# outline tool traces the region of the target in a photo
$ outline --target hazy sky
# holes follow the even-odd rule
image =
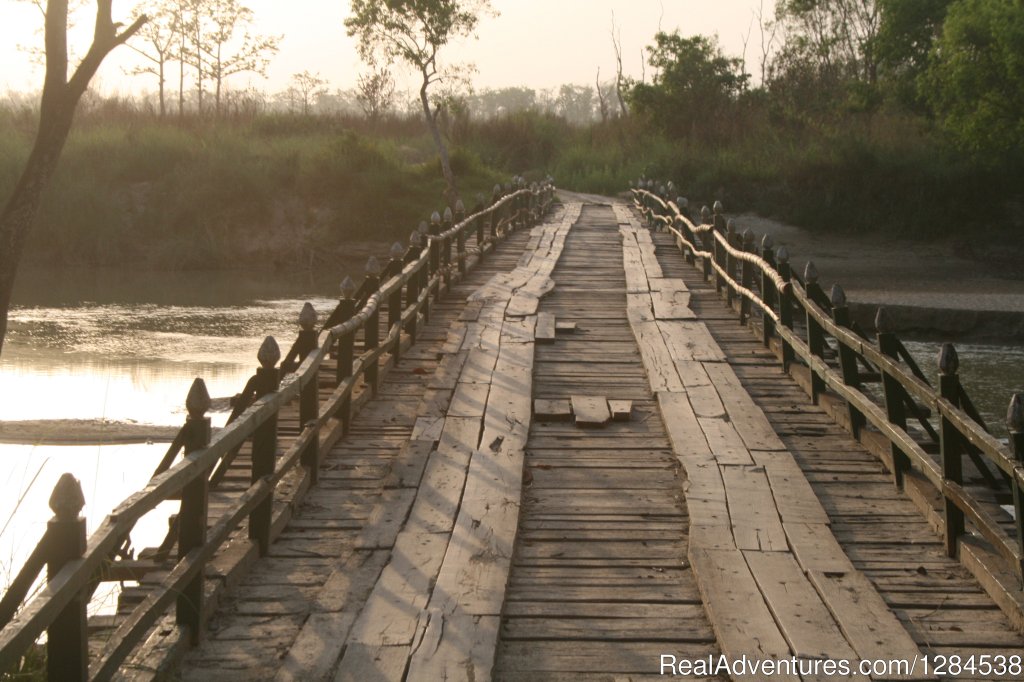
[[[614,55],[609,34],[614,11],[624,50],[624,71],[638,77],[641,69],[641,48],[651,43],[655,31],[679,29],[682,34],[717,34],[727,53],[740,56],[744,36],[751,28],[752,11],[762,4],[754,0],[491,0],[499,15],[482,20],[477,38],[450,46],[443,55],[449,61],[474,63],[478,71],[473,80],[476,88],[524,85],[543,89],[569,82],[592,84],[599,66],[603,81],[615,73]],[[249,85],[271,91],[286,89],[292,74],[308,70],[329,80],[332,87],[348,88],[354,84],[361,67],[353,40],[345,35],[343,21],[350,9],[347,0],[246,0],[256,14],[256,32],[285,35],[278,54],[272,62],[267,80],[246,73],[230,78],[228,87],[243,88]],[[39,11],[24,0],[0,0],[0,90],[36,90],[41,82],[41,70],[18,45],[41,44],[41,35],[33,34],[43,23]],[[102,91],[155,90],[152,77],[129,77],[124,74],[137,59],[129,48],[120,47],[105,62],[96,82]],[[90,35],[94,3],[88,0],[78,16],[73,41],[83,53]],[[115,18],[126,18],[138,3],[134,0],[114,0]],[[751,72],[759,46],[755,24],[750,41],[748,62]],[[764,0],[765,15],[770,14],[775,0]]]

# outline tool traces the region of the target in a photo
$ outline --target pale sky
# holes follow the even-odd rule
[[[491,0],[499,15],[482,20],[476,38],[447,47],[443,55],[448,62],[473,63],[478,71],[472,81],[477,89],[524,85],[539,89],[556,87],[564,83],[592,84],[599,66],[603,82],[614,74],[615,64],[610,34],[613,12],[620,31],[625,73],[639,77],[641,69],[641,49],[652,42],[655,31],[679,29],[683,35],[717,34],[727,54],[740,57],[744,36],[751,31],[748,53],[748,71],[754,72],[759,43],[757,24],[751,24],[753,13],[762,3],[755,0]],[[346,36],[343,23],[350,9],[347,0],[246,0],[256,15],[255,32],[284,35],[279,53],[272,61],[267,80],[246,73],[231,77],[228,87],[243,88],[249,85],[272,92],[286,89],[293,74],[307,70],[329,80],[331,88],[352,88],[361,69],[354,41]],[[0,0],[0,91],[36,91],[41,85],[41,71],[17,45],[41,44],[41,35],[33,35],[43,22],[37,9],[24,0]],[[124,75],[137,58],[131,50],[121,46],[107,59],[94,83],[102,92],[155,90],[154,77]],[[73,42],[82,54],[90,36],[94,3],[88,0],[78,16]],[[114,0],[115,19],[127,19],[137,0]],[[763,0],[765,14],[770,16],[775,0]]]

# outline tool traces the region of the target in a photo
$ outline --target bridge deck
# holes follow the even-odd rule
[[[940,540],[910,502],[896,492],[876,461],[807,399],[666,239],[639,228],[622,207],[585,205],[577,222],[572,207],[532,235],[515,234],[437,306],[420,339],[360,414],[353,431],[330,452],[320,481],[265,559],[259,560],[220,606],[207,641],[187,655],[177,672],[181,679],[505,680],[639,679],[658,675],[661,653],[692,660],[716,652],[760,658],[910,656],[922,653],[1007,653],[1024,651],[1024,641],[963,568],[944,556]],[[573,397],[633,401],[629,420],[594,428],[546,418],[521,419],[523,400],[563,401]],[[545,313],[577,326],[554,334]],[[604,404],[578,399],[577,417]]]

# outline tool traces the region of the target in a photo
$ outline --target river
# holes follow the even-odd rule
[[[256,367],[255,353],[266,334],[274,335],[285,352],[297,333],[296,317],[307,299],[323,314],[334,306],[339,276],[330,281],[301,276],[243,274],[237,272],[146,273],[34,269],[21,274],[0,367],[0,420],[81,419],[177,426],[185,420],[184,398],[195,376],[203,377],[213,398],[223,398],[238,392]],[[145,484],[167,447],[166,443],[107,446],[0,445],[0,480],[6,493],[0,497],[0,586],[20,567],[42,533],[50,515],[46,500],[61,473],[70,472],[82,482],[90,531],[122,499]],[[1011,391],[1024,391],[1024,348],[958,343],[963,382],[997,435],[1005,436],[1005,410]],[[176,505],[169,502],[141,522],[132,536],[136,549],[160,542],[166,529],[166,518]],[[917,340],[906,343],[933,380],[938,342]],[[108,592],[105,603],[94,603],[93,609],[110,610],[115,592]],[[213,413],[214,425],[223,424],[226,412]],[[362,268],[352,263],[348,271],[358,276]]]

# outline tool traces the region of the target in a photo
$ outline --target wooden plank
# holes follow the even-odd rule
[[[690,295],[688,291],[668,290],[652,291],[651,297],[655,319],[661,320],[695,320],[697,316],[690,307]]]
[[[730,517],[737,546],[741,549],[749,549],[767,551],[786,551],[788,546],[785,534],[763,468],[751,466],[721,466],[721,473],[725,486],[729,507]]]
[[[724,363],[718,364],[705,364],[705,369],[715,386],[736,429],[750,450],[775,451],[786,450],[785,446],[779,438],[761,409],[754,402],[730,366]]]
[[[755,452],[751,453],[756,463],[765,469],[779,514],[783,522],[818,524],[828,524],[830,520],[799,466],[789,452]]]
[[[485,383],[465,383],[459,382],[455,390],[448,411],[449,417],[471,417],[479,418],[483,416],[490,385]]]
[[[754,461],[742,440],[730,422],[723,419],[710,419],[698,417],[698,422],[716,462],[720,465],[753,465]]]
[[[533,401],[534,409],[534,416],[536,420],[557,421],[571,421],[573,416],[571,404],[569,400],[561,399],[550,400],[544,399],[536,399]]]
[[[556,327],[555,318],[553,314],[546,312],[539,312],[536,317],[537,321],[536,324],[535,339],[537,343],[554,343],[556,335]]]
[[[431,612],[421,638],[416,645],[408,667],[407,680],[443,680],[453,682],[479,682],[490,679],[498,636],[499,616],[475,616],[463,613],[448,615],[437,612]]]
[[[673,359],[697,361],[707,363],[724,363],[726,359],[724,353],[712,336],[703,322],[683,320],[659,321],[655,323],[663,336],[670,355]]]
[[[864,575],[858,572],[836,573],[809,569],[808,576],[832,614],[845,636],[861,659],[890,660],[912,660],[920,655],[918,647]],[[888,679],[925,679],[896,676]]]
[[[816,659],[855,660],[857,656],[844,637],[829,611],[793,556],[786,552],[743,551],[743,554],[767,604],[794,654],[800,658]]]
[[[387,646],[370,645],[361,643],[349,643],[334,678],[334,682],[365,682],[371,680],[375,682],[402,682],[409,657],[410,649],[409,645]]]
[[[427,439],[411,439],[403,445],[401,450],[392,463],[383,484],[384,488],[401,488],[405,487],[414,488],[418,486],[423,474],[429,454],[433,449],[443,429],[443,421],[442,419],[435,436],[431,433]]]
[[[409,440],[427,442],[433,444],[437,442],[441,435],[445,422],[444,417],[419,417],[415,421],[411,435]]]
[[[651,391],[656,393],[665,391],[672,392],[683,392],[684,386],[675,369],[672,355],[656,322],[638,322],[631,325],[649,382]]]
[[[577,323],[568,321],[556,321],[555,324],[556,335],[558,333],[569,334],[577,332]]]
[[[607,400],[604,396],[592,396],[572,395],[570,399],[575,420],[576,426],[604,426],[611,418]]]
[[[708,616],[723,654],[735,661],[744,656],[756,660],[789,658],[791,653],[788,644],[779,629],[759,589],[741,552],[733,550],[696,549],[691,547],[689,551],[690,561],[700,589]],[[797,682],[799,677],[782,675],[771,678]]]
[[[475,321],[480,317],[480,312],[484,305],[484,301],[480,300],[475,300],[471,301],[468,301],[457,319],[461,321]]]
[[[629,421],[631,417],[633,402],[630,400],[608,400],[608,406],[613,421]]]

